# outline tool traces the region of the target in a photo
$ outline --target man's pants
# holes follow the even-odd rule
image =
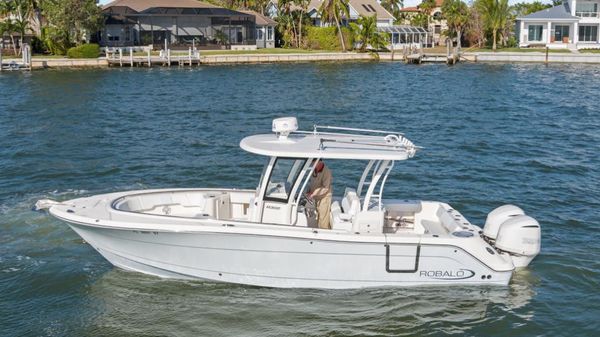
[[[330,221],[330,217],[332,197],[331,195],[327,195],[321,199],[317,200],[316,203],[318,222],[318,227],[321,229],[331,229]]]

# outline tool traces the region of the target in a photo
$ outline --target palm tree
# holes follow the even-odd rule
[[[31,9],[29,1],[25,0],[13,0],[14,5],[13,10],[13,16],[15,17],[13,21],[14,29],[18,32],[20,36],[19,41],[19,54],[22,54],[23,49],[24,37],[26,33],[30,30],[29,25],[29,20],[31,16]]]
[[[296,0],[279,0],[278,2],[279,10],[278,20],[282,25],[283,33],[289,36],[289,40],[293,48],[297,43],[297,37],[296,22],[294,18],[293,8]],[[286,38],[286,40],[286,45],[288,42]]]
[[[492,50],[497,51],[497,39],[499,30],[506,26],[510,13],[510,8],[508,4],[508,0],[476,0],[475,6],[482,17],[484,24],[484,26],[492,32]]]
[[[423,0],[419,6],[418,6],[421,11],[421,13],[425,15],[427,19],[427,27],[426,27],[429,31],[429,25],[432,11],[433,11],[436,6],[436,4],[435,0]]]
[[[356,23],[351,23],[350,25],[355,37],[356,41],[361,44],[359,50],[364,53],[369,45],[373,50],[380,50],[385,48],[389,39],[387,34],[377,31],[377,21],[375,15],[369,16],[361,16],[358,19]]]
[[[335,23],[337,27],[342,48],[342,51],[346,51],[346,48],[341,27],[340,23],[342,16],[346,16],[347,19],[350,16],[349,11],[349,5],[348,0],[324,0],[320,8],[321,19],[325,22],[331,23]]]
[[[295,4],[300,8],[300,11],[298,21],[298,42],[297,44],[299,49],[301,47],[302,41],[302,24],[304,20],[306,12],[310,3],[310,0],[294,0]]]
[[[465,27],[469,21],[469,10],[467,5],[461,0],[444,0],[442,7],[442,11],[447,21],[448,26],[451,31],[456,33],[457,39],[457,47],[459,51],[461,48],[461,43],[462,33]]]
[[[400,10],[404,5],[404,0],[382,0],[381,3],[382,7],[383,7],[389,12],[393,15],[395,20],[398,20],[400,16]]]

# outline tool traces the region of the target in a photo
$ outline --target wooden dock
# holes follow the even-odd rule
[[[109,66],[130,67],[151,67],[155,65],[166,66],[192,66],[201,64],[200,51],[189,49],[187,54],[173,54],[170,49],[162,50],[158,56],[153,55],[150,49],[146,50],[146,55],[142,56],[134,54],[133,49],[123,49],[121,48],[113,52],[107,52],[106,60],[107,60]]]

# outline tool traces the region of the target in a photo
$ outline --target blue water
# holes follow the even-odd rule
[[[600,66],[463,64],[452,67],[434,65],[416,66],[386,63],[313,64],[217,66],[188,69],[113,69],[0,74],[0,336],[238,336],[295,336],[506,335],[593,336],[600,332],[600,242],[598,212],[600,208]],[[209,283],[165,280],[115,269],[64,224],[44,214],[30,211],[37,198],[65,199],[119,190],[171,187],[255,187],[264,159],[244,152],[237,146],[242,136],[269,131],[272,117],[295,115],[306,130],[314,123],[399,130],[423,148],[414,159],[397,164],[387,183],[386,196],[440,200],[450,203],[476,224],[482,225],[489,210],[506,203],[516,203],[542,224],[542,252],[526,270],[516,274],[509,287],[475,288],[391,288],[342,291],[273,289]],[[337,191],[358,180],[357,166],[331,161]]]

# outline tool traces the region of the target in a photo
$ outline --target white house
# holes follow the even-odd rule
[[[520,47],[525,47],[546,46],[550,48],[589,49],[600,49],[600,37],[598,33],[600,26],[600,17],[599,8],[600,0],[567,0],[560,5],[517,18],[517,34]]]

